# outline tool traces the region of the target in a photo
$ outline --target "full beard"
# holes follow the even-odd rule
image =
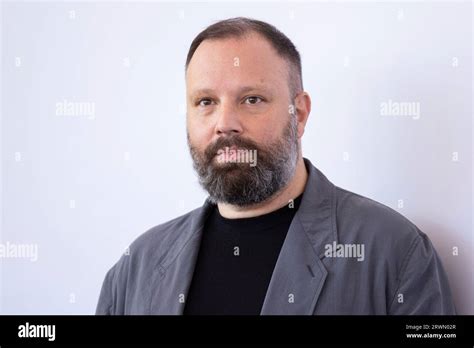
[[[209,194],[211,203],[225,203],[241,207],[253,205],[266,201],[286,186],[294,175],[299,152],[299,148],[297,136],[297,125],[295,116],[291,115],[288,124],[285,128],[282,136],[267,146],[259,145],[252,140],[233,135],[220,137],[216,142],[208,146],[202,154],[191,144],[188,132],[188,144],[193,162],[193,166],[198,175],[200,184]],[[216,160],[216,155],[226,148],[230,148],[254,152],[257,157],[254,165],[230,160],[224,162]]]

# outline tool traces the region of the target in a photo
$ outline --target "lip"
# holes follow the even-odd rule
[[[226,150],[231,151],[237,151],[239,148],[235,145],[231,145],[233,146],[226,146],[218,150],[215,155],[217,156],[218,155],[224,152],[226,152]]]

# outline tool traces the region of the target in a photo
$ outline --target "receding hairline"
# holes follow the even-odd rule
[[[193,54],[186,67],[186,73],[197,50],[201,47],[203,43],[208,42],[210,43],[228,40],[232,40],[243,41],[250,38],[255,37],[259,38],[267,42],[269,46],[273,53],[285,62],[286,71],[288,75],[287,78],[291,80],[291,75],[297,73],[297,69],[291,61],[290,59],[280,54],[266,37],[257,31],[250,30],[238,36],[232,36],[217,38],[211,38],[203,40],[196,48]]]
[[[194,49],[191,56],[189,56],[185,66],[186,70],[190,66],[191,61],[199,47],[201,47],[203,43],[208,42],[216,42],[229,40],[244,41],[253,37],[256,37],[261,39],[268,43],[274,53],[287,62],[287,63],[292,64],[290,59],[280,54],[278,51],[267,37],[259,32],[253,29],[248,29],[247,31],[237,34],[230,34],[220,37],[212,37],[203,39]]]
[[[214,41],[230,39],[245,39],[253,35],[264,39],[278,56],[283,59],[286,63],[290,93],[294,97],[298,92],[303,90],[301,60],[299,52],[289,38],[275,27],[267,23],[260,21],[243,17],[238,17],[220,21],[211,25],[197,35],[190,46],[186,60],[185,69],[185,74],[196,51],[201,44],[206,41]]]

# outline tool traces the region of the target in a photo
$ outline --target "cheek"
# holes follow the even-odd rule
[[[289,115],[285,106],[279,104],[279,107],[276,107],[271,110],[253,127],[257,133],[261,141],[271,142],[280,136],[283,132],[285,127],[287,127],[289,119]]]
[[[197,147],[201,151],[205,149],[209,143],[212,137],[212,129],[206,125],[198,122],[195,120],[187,118],[187,129],[191,143],[193,146]]]

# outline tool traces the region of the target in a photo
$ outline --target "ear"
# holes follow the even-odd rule
[[[311,109],[311,99],[308,93],[304,91],[297,93],[295,100],[295,115],[297,119],[298,124],[297,128],[298,138],[300,138],[303,136],[305,128]]]

